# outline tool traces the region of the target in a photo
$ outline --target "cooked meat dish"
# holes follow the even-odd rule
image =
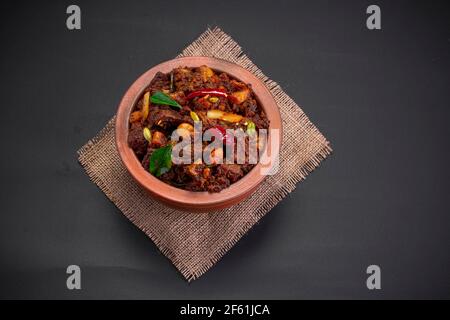
[[[224,72],[220,72],[205,66],[191,68],[181,66],[168,73],[158,72],[136,103],[130,115],[130,124],[128,136],[128,144],[142,164],[144,169],[166,183],[176,187],[191,191],[220,192],[246,175],[255,165],[248,160],[248,148],[246,148],[245,162],[239,165],[237,160],[231,164],[216,160],[226,158],[226,144],[236,142],[236,138],[228,135],[227,129],[242,130],[249,134],[255,134],[259,129],[269,129],[269,120],[257,101],[250,84],[243,83]],[[194,136],[194,124],[200,122],[202,126],[202,133],[211,128],[215,133],[212,140],[221,137],[225,147],[211,151],[212,160],[209,165],[203,161],[194,161],[189,164],[174,164],[171,159],[172,148],[175,143],[171,138],[173,131],[183,129],[180,134]],[[202,142],[203,150],[211,142]],[[192,139],[192,150],[194,147],[194,139]],[[248,135],[244,142],[248,144]],[[237,157],[236,151],[233,157]]]

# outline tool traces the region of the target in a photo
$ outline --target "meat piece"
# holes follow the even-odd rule
[[[145,155],[142,160],[142,165],[145,170],[149,171],[150,158],[155,149],[156,148],[151,147],[151,145],[148,145],[146,154]]]
[[[161,132],[157,131],[154,131],[152,135],[151,142],[151,146],[157,148],[159,148],[167,143],[167,139],[165,135]]]
[[[155,76],[151,82],[149,87],[152,89],[150,90],[151,94],[153,94],[158,91],[167,90],[169,90],[170,84],[170,80],[167,74],[165,74],[161,72],[157,72]]]
[[[243,113],[244,113],[245,117],[250,118],[254,116],[254,115],[258,113],[258,108],[256,100],[252,99],[247,99],[249,100],[245,101],[240,105],[238,105],[239,111]]]
[[[234,91],[242,90],[247,88],[246,84],[240,81],[238,81],[234,79],[233,78],[230,82],[230,84]]]
[[[211,175],[211,169],[207,167],[205,169],[204,167],[202,174],[204,179],[209,179],[209,178]]]
[[[184,118],[179,112],[169,109],[155,108],[151,110],[148,120],[151,127],[155,125],[160,127],[164,129],[168,129],[176,127],[181,123],[184,122]]]
[[[249,118],[248,119],[254,122],[256,127],[257,128],[259,129],[264,128],[268,128],[269,124],[269,121],[265,115],[265,113],[262,118],[259,114],[255,114],[253,117]]]
[[[239,91],[237,91],[232,93],[230,97],[233,103],[238,104],[240,104],[244,102],[250,95],[250,90],[247,88],[244,89]]]
[[[244,175],[248,173],[255,165],[253,164],[245,164],[241,165],[241,168],[244,173]]]
[[[142,159],[147,150],[147,147],[148,143],[145,139],[143,135],[143,125],[139,122],[134,122],[136,123],[132,123],[128,134],[128,145],[132,148],[136,155],[139,159]]]
[[[219,122],[219,120],[217,119],[211,119],[207,117],[207,113],[203,111],[199,111],[197,110],[196,112],[202,123],[203,131],[205,131],[210,128],[216,126]]]
[[[186,98],[186,97],[183,91],[176,91],[176,92],[169,94],[171,98],[175,100],[181,105],[185,105],[187,101]]]
[[[172,184],[172,182],[175,178],[175,172],[174,174],[173,170],[169,170],[169,171],[165,173],[160,176],[160,179],[167,182],[167,183]]]
[[[205,65],[198,67],[198,70],[200,73],[202,77],[203,82],[205,82],[209,80],[214,74],[213,70]]]
[[[202,173],[204,166],[203,164],[199,164],[193,163],[191,164],[186,166],[185,169],[186,174],[195,179],[199,179],[203,178]]]
[[[193,76],[193,72],[189,69],[185,67],[180,67],[173,70],[175,86],[178,90],[181,90],[187,92],[192,91],[192,83],[191,83]]]
[[[219,177],[215,177],[215,179],[208,184],[207,188],[208,192],[215,193],[219,192],[224,189],[230,186],[230,180],[223,176],[217,176]]]
[[[220,84],[219,87],[221,87],[227,91],[229,92],[233,90],[233,88],[230,82],[230,80],[229,76],[225,73],[221,73],[219,76],[219,80]]]
[[[234,164],[223,164],[218,166],[217,171],[217,175],[221,175],[226,177],[227,178],[233,183],[240,179],[244,174],[242,170],[241,169],[240,165]]]

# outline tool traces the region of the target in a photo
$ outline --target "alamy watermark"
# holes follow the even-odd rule
[[[66,283],[67,289],[72,290],[80,290],[81,288],[81,270],[79,266],[77,265],[69,265],[66,270],[66,273],[70,275],[67,278]]]
[[[66,13],[70,15],[66,18],[66,25],[69,30],[80,30],[81,28],[81,10],[79,6],[77,5],[69,5],[66,10]]]
[[[367,18],[366,23],[366,25],[369,30],[380,30],[381,28],[381,10],[379,6],[377,5],[371,5],[367,7],[366,13],[371,15]]]
[[[279,168],[279,153],[281,132],[277,129],[260,129],[249,132],[240,128],[236,129],[224,129],[220,130],[216,127],[209,128],[203,132],[201,121],[195,121],[193,131],[188,129],[180,128],[173,131],[171,137],[172,145],[172,162],[179,165],[198,164],[205,163],[206,165],[229,164],[259,164],[261,175],[273,175],[277,173]]]
[[[377,289],[377,290],[381,289],[381,268],[377,265],[371,265],[367,267],[366,272],[366,273],[370,275],[367,279],[366,281],[366,285],[369,290],[372,290]]]

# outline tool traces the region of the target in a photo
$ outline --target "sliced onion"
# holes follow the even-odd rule
[[[221,119],[224,114],[224,112],[220,110],[209,110],[207,113],[207,117],[210,119]]]

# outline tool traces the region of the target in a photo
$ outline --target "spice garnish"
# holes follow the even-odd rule
[[[155,104],[166,105],[172,106],[178,108],[178,109],[182,109],[181,105],[176,101],[166,94],[162,92],[158,91],[159,92],[155,92],[151,97],[151,102]]]
[[[256,131],[256,126],[254,122],[250,121],[248,121],[247,126],[247,134],[251,135],[255,133]]]
[[[169,171],[172,165],[172,145],[170,144],[155,150],[150,157],[149,172],[158,177],[165,173]]]
[[[151,142],[151,139],[152,137],[150,129],[148,127],[144,127],[143,131],[143,135],[145,139],[149,142]]]
[[[194,111],[190,111],[190,115],[192,119],[194,122],[199,121],[200,121],[200,119],[198,115]]]

